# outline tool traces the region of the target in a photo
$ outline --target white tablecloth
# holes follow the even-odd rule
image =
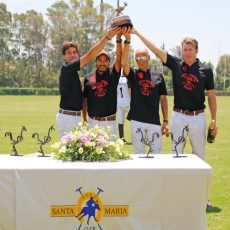
[[[133,156],[133,160],[114,162],[97,163],[65,162],[34,156],[15,157],[7,155],[0,155],[0,230],[60,230],[80,229],[139,230],[206,230],[206,208],[208,192],[210,187],[211,167],[195,155],[190,154],[183,158],[174,158],[169,154],[162,154],[149,159]],[[87,216],[81,221],[71,211],[88,206],[84,203],[89,199],[91,195],[99,202],[101,209],[95,212],[96,222],[93,216],[87,224]],[[125,207],[126,213],[122,213],[121,207]]]

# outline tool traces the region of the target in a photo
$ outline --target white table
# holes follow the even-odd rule
[[[63,162],[46,158],[42,158],[35,155],[31,156],[15,157],[7,155],[0,155],[0,230],[64,230],[78,229],[137,230],[206,230],[206,207],[211,175],[211,167],[195,155],[190,154],[183,158],[174,158],[169,154],[162,154],[150,159],[140,158],[136,155],[133,160],[102,163]],[[95,212],[96,222],[92,216],[87,225],[87,216],[81,223],[75,216],[82,208],[86,207],[87,195],[93,196],[101,208]],[[98,188],[104,190],[99,192]]]

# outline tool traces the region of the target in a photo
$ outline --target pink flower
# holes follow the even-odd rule
[[[81,134],[79,138],[81,143],[85,143],[91,140],[90,136],[85,134]]]
[[[98,136],[100,137],[96,137],[98,138],[96,139],[98,143],[98,146],[102,146],[102,147],[106,145],[108,142],[103,136]]]
[[[70,142],[74,140],[74,137],[72,133],[68,133],[61,138],[61,142]]]

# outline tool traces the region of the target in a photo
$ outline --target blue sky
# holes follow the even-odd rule
[[[199,50],[198,57],[203,61],[211,61],[216,66],[219,57],[224,54],[230,54],[230,15],[229,11],[230,7],[230,0],[195,0],[191,1],[179,0],[165,0],[161,1],[145,0],[126,0],[128,6],[123,13],[129,15],[135,27],[147,37],[154,41],[159,46],[164,42],[167,50],[170,52],[171,49],[180,44],[181,39],[186,36],[191,36],[196,38],[199,43]],[[47,8],[51,6],[57,0],[0,0],[8,6],[8,10],[14,13],[20,13],[32,9],[45,14]],[[138,38],[134,36],[132,39],[132,45],[135,49],[145,47]],[[117,3],[117,0],[105,0],[103,1],[116,7]],[[98,6],[101,0],[94,0],[96,6]],[[123,5],[123,1],[120,0],[120,5]]]

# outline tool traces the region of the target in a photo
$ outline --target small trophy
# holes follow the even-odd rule
[[[153,156],[149,156],[150,153],[153,153],[152,144],[154,142],[155,138],[156,135],[156,138],[160,138],[158,137],[160,136],[158,132],[156,132],[152,133],[152,137],[151,141],[150,139],[148,139],[147,131],[148,132],[146,129],[144,130],[145,134],[143,132],[141,128],[138,128],[136,132],[136,133],[140,133],[141,134],[141,138],[140,141],[145,145],[149,147],[148,153],[147,153],[146,157],[139,157],[142,158],[154,158]]]
[[[32,138],[36,138],[37,137],[38,144],[40,145],[40,151],[38,151],[42,154],[37,156],[39,157],[50,157],[46,155],[45,154],[43,150],[43,145],[48,144],[46,143],[50,142],[51,138],[50,133],[53,129],[54,130],[56,129],[52,126],[54,125],[50,126],[50,128],[49,128],[47,136],[44,136],[42,140],[39,136],[39,133],[35,132],[32,134]]]
[[[118,6],[116,10],[115,9],[116,13],[116,17],[112,19],[111,27],[133,27],[132,23],[129,17],[130,16],[125,15],[121,15],[122,13],[122,12],[127,5],[127,4],[125,1],[123,6],[119,6],[119,4],[118,2]]]
[[[178,137],[178,139],[176,140],[174,139],[173,134],[174,133],[170,132],[166,133],[166,137],[170,137],[171,135],[171,140],[174,145],[174,149],[172,149],[172,152],[176,152],[176,156],[174,156],[175,158],[186,157],[188,156],[184,155],[179,155],[177,150],[177,146],[185,142],[186,141],[185,136],[185,132],[188,132],[189,130],[189,125],[187,125],[183,128],[182,133],[182,135]]]
[[[23,132],[26,132],[27,130],[25,126],[22,126],[21,130],[20,135],[19,135],[15,138],[13,138],[13,136],[11,132],[7,132],[5,133],[5,137],[9,136],[9,138],[10,138],[13,149],[12,148],[13,154],[10,155],[13,156],[23,156],[22,154],[18,154],[16,147],[17,144],[23,141]]]

